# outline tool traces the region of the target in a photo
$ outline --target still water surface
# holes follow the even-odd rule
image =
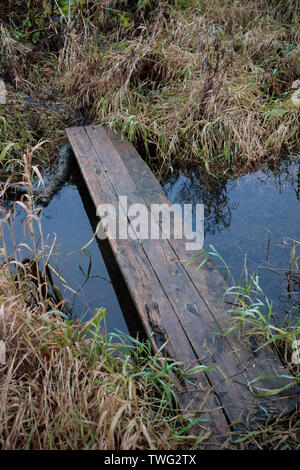
[[[172,203],[203,203],[205,207],[205,246],[212,244],[228,265],[236,281],[243,280],[246,268],[249,273],[258,273],[260,286],[273,303],[274,309],[281,318],[284,313],[299,297],[296,285],[289,283],[287,274],[293,241],[300,241],[300,182],[299,159],[295,159],[291,161],[284,161],[275,173],[267,169],[231,180],[216,182],[211,178],[206,180],[195,175],[186,176],[182,174],[171,177],[165,184],[165,192]],[[212,258],[224,273],[224,267],[217,258]],[[296,246],[296,255],[300,256],[300,246]],[[289,288],[291,292],[291,296],[286,295]]]

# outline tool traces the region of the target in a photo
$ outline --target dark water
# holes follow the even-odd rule
[[[295,301],[295,292],[289,297],[286,292],[289,286],[291,291],[296,291],[295,285],[288,286],[287,272],[292,244],[292,240],[300,240],[300,188],[299,161],[295,160],[291,162],[284,162],[276,175],[268,170],[222,182],[193,175],[188,177],[182,174],[174,176],[164,183],[165,190],[172,203],[205,203],[205,244],[213,244],[229,266],[235,278],[239,279],[243,274],[245,263],[249,272],[255,271],[259,274],[261,287],[273,302],[277,311],[284,313]],[[90,318],[96,308],[106,307],[108,332],[117,329],[135,334],[139,324],[135,310],[107,244],[94,239],[86,249],[81,249],[92,239],[96,224],[95,211],[82,184],[66,185],[47,207],[42,209],[41,221],[46,245],[50,246],[52,241],[56,239],[54,251],[50,261],[66,282],[58,277],[54,277],[75,318]],[[29,242],[28,238],[23,236],[24,211],[20,208],[15,223],[16,244]],[[19,260],[28,255],[28,250],[24,246]],[[12,246],[7,235],[8,246],[12,251]],[[218,260],[214,260],[216,264],[223,268]]]
[[[55,241],[54,248],[49,262],[60,275],[52,274],[55,283],[59,288],[72,313],[72,318],[88,320],[94,313],[95,309],[105,307],[107,311],[107,332],[117,329],[134,334],[139,330],[135,310],[127,292],[120,274],[117,270],[107,243],[101,241],[101,246],[95,237],[86,249],[82,249],[93,237],[97,221],[94,211],[85,189],[77,185],[67,184],[56,197],[55,196],[47,207],[42,208],[41,217],[42,229],[45,239],[46,253],[50,251],[51,242]],[[19,208],[14,223],[14,232],[17,245],[22,244],[18,257],[19,262],[30,255],[30,250],[23,244],[27,244],[31,247],[32,243],[26,230],[25,237],[23,227],[26,216],[24,210]],[[9,253],[13,252],[13,243],[6,228],[6,241]],[[36,239],[39,239],[39,230],[35,224]]]
[[[281,167],[275,172],[268,169],[230,180],[219,182],[199,176],[193,175],[188,177],[183,174],[173,176],[165,182],[164,187],[167,195],[172,203],[203,203],[205,207],[205,246],[212,244],[228,265],[236,281],[243,279],[245,272],[245,265],[249,273],[258,273],[260,286],[273,303],[275,312],[282,318],[284,314],[299,298],[299,290],[296,285],[289,281],[287,275],[293,240],[300,241],[300,182],[299,159],[282,162]],[[212,259],[224,273],[223,265],[217,258]],[[296,249],[296,255],[300,256],[300,244]],[[291,295],[286,294],[290,290]]]

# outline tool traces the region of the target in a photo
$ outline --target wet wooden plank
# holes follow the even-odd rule
[[[161,357],[165,354],[184,363],[185,367],[194,366],[198,359],[175,314],[173,309],[148,260],[145,256],[142,246],[137,240],[123,240],[109,238],[116,260],[121,270],[142,322],[156,352],[166,343],[165,347],[160,351]],[[83,128],[73,128],[67,130],[68,137],[79,161],[82,172],[96,209],[100,203],[109,202],[116,205],[118,204],[117,196],[104,174],[97,172],[98,166],[97,156],[90,142],[86,142],[86,135]],[[181,408],[187,411],[198,411],[203,423],[203,427],[207,430],[212,429],[216,437],[224,432],[228,424],[215,394],[207,378],[203,376],[193,378],[195,386],[190,385],[188,395],[183,387],[178,386],[177,394]],[[211,445],[215,442],[213,437],[210,441]]]
[[[262,408],[267,407],[274,415],[288,410],[293,405],[290,399],[280,401],[269,398],[263,398],[257,399],[249,390],[247,386],[251,371],[255,368],[254,377],[258,376],[257,371],[259,367],[252,352],[232,335],[229,343],[229,338],[225,338],[218,334],[221,330],[220,322],[216,321],[216,302],[209,309],[202,296],[186,271],[181,261],[182,257],[186,260],[189,255],[185,252],[180,253],[185,244],[178,240],[146,240],[142,243],[148,258],[160,280],[182,326],[202,364],[209,366],[218,365],[218,370],[208,373],[209,378],[231,421],[236,421],[242,418],[250,422],[260,416]],[[117,194],[122,195],[126,194],[128,199],[128,205],[135,203],[147,203],[145,196],[149,182],[144,181],[141,190],[137,191],[137,186],[123,161],[121,159],[105,129],[99,126],[89,126],[86,130],[94,146],[104,173],[110,180]],[[209,283],[200,284],[202,291],[206,288],[204,294],[214,293],[214,287],[222,279],[220,274],[215,269]],[[265,378],[260,385],[264,388],[269,388],[269,378]],[[276,378],[276,385],[279,381],[281,386],[287,383],[287,378]],[[268,375],[265,370],[261,375]],[[202,273],[207,271],[205,266]],[[199,336],[199,328],[202,328]],[[281,371],[285,372],[282,366]]]
[[[279,389],[287,383],[287,379],[282,377],[287,373],[279,358],[273,354],[271,348],[264,348],[257,351],[254,356],[252,351],[258,348],[254,341],[247,347],[241,344],[236,331],[232,331],[229,337],[240,363],[241,370],[244,370],[248,382],[259,376],[265,376],[264,380],[256,383],[264,389]],[[189,276],[206,304],[212,313],[221,332],[225,332],[230,325],[230,318],[227,312],[228,308],[224,300],[224,294],[228,286],[210,259],[203,267],[198,269],[204,257],[200,256],[190,263],[187,269]],[[142,159],[135,149],[126,139],[122,139],[110,130],[108,133],[113,144],[118,152],[136,185],[143,194],[143,197],[149,206],[154,203],[167,204],[171,205],[158,181],[151,171],[148,165]],[[295,393],[294,399],[283,400],[283,395],[267,398],[267,406],[273,411],[274,415],[289,412],[295,408],[298,398]],[[171,239],[170,242],[185,267],[190,255],[179,240]]]
[[[183,407],[187,405],[199,407],[205,398],[205,407],[214,410],[206,414],[209,418],[209,426],[215,420],[217,432],[222,432],[226,426],[226,419],[230,422],[241,420],[247,423],[253,421],[261,415],[262,408],[267,408],[270,414],[278,415],[287,411],[295,406],[295,401],[284,397],[280,400],[255,397],[247,387],[248,381],[257,376],[284,373],[283,367],[270,351],[255,357],[251,349],[246,347],[233,335],[228,339],[219,334],[226,325],[226,311],[224,303],[220,301],[226,286],[219,272],[209,263],[203,268],[196,270],[198,259],[186,269],[186,262],[190,255],[184,248],[184,243],[178,240],[123,240],[109,238],[115,256],[154,348],[157,352],[163,342],[168,341],[164,351],[187,366],[196,361],[204,365],[216,367],[214,370],[206,372],[198,382],[198,386],[189,393],[178,393]],[[108,135],[104,128],[97,126],[91,126],[84,128],[74,128],[66,130],[90,193],[96,207],[103,202],[110,202],[117,207],[119,195],[127,196],[129,205],[135,203],[147,204],[149,210],[152,203],[169,203],[160,185],[147,166],[128,142],[121,142],[114,137]],[[268,378],[263,385],[270,388],[286,379]],[[217,408],[222,403],[223,410]],[[156,329],[159,334],[152,334]]]

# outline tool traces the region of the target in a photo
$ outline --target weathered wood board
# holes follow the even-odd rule
[[[260,397],[249,391],[249,382],[259,376],[265,377],[255,384],[256,389],[277,389],[287,384],[286,371],[279,360],[269,348],[263,348],[258,351],[240,341],[235,331],[226,337],[222,334],[227,330],[229,317],[223,295],[227,287],[220,273],[210,260],[198,270],[202,257],[195,258],[187,267],[187,262],[194,253],[185,250],[185,240],[173,239],[121,239],[107,233],[109,242],[146,332],[152,343],[154,350],[162,357],[167,356],[182,363],[186,370],[198,364],[211,368],[191,377],[193,383],[187,387],[178,383],[177,396],[181,409],[198,413],[201,419],[200,428],[212,431],[208,446],[215,447],[222,445],[220,435],[240,423],[250,427],[259,419],[264,419],[267,415],[277,417],[295,409],[298,398],[295,392],[274,397]],[[101,126],[72,127],[66,131],[96,210],[99,205],[106,203],[119,207],[119,196],[126,196],[128,204],[143,204],[151,214],[153,222],[161,229],[161,223],[151,211],[151,204],[170,204],[161,186],[149,168],[130,143],[107,131]],[[132,218],[128,215],[128,224],[135,233]]]

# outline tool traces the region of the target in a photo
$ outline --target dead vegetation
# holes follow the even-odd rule
[[[171,362],[168,369],[152,354],[150,346],[124,336],[111,341],[106,335],[104,326],[105,310],[100,308],[86,324],[75,324],[63,312],[63,303],[56,303],[50,293],[51,287],[46,281],[45,268],[50,260],[45,246],[41,249],[33,239],[32,258],[18,262],[16,257],[8,257],[4,246],[1,253],[0,280],[0,340],[6,344],[5,362],[1,354],[0,373],[0,449],[30,449],[34,450],[71,449],[127,450],[144,449],[202,449],[208,434],[204,431],[194,434],[191,428],[194,421],[193,416],[184,416],[176,410],[173,392],[176,386],[171,373],[173,369]],[[299,409],[292,416],[282,417],[259,424],[253,431],[242,427],[239,432],[228,431],[222,449],[299,449]],[[38,223],[38,218],[28,200],[25,224],[28,230],[32,229],[31,222]]]
[[[126,29],[122,24],[116,32],[107,36],[102,48],[98,46],[89,51],[89,42],[97,45],[91,30],[88,42],[76,28],[75,24],[65,52],[65,61],[60,80],[63,91],[73,105],[91,108],[98,120],[121,130],[138,145],[143,145],[148,157],[156,157],[159,164],[170,167],[179,166],[183,168],[197,164],[204,164],[207,170],[222,172],[253,169],[263,162],[276,160],[283,149],[287,151],[294,147],[299,139],[299,108],[291,102],[292,83],[298,79],[300,70],[299,31],[299,10],[296,4],[289,24],[284,23],[281,14],[276,15],[266,2],[239,2],[221,0],[214,2],[186,2],[190,6],[176,9],[162,3],[142,25]],[[117,42],[116,34],[122,38]]]
[[[102,449],[118,450],[153,449],[202,449],[209,434],[199,420],[199,431],[195,434],[191,428],[196,419],[192,414],[183,416],[182,411],[177,410],[174,393],[176,386],[172,372],[179,372],[178,366],[170,361],[164,363],[153,354],[150,345],[125,336],[108,337],[105,333],[106,309],[98,308],[93,318],[84,324],[74,323],[64,312],[64,302],[56,299],[49,273],[54,245],[42,232],[38,211],[29,196],[17,203],[25,211],[24,228],[30,235],[31,244],[25,243],[31,257],[23,259],[21,246],[15,246],[15,253],[8,254],[3,232],[4,224],[10,226],[13,238],[13,212],[7,215],[6,219],[0,226],[0,232],[3,244],[0,254],[0,341],[6,344],[5,360],[3,362],[3,348],[0,353],[0,449]],[[228,429],[222,449],[299,449],[299,409],[292,416],[282,417],[259,424],[255,430],[241,429],[238,433]],[[27,179],[30,193],[30,180],[28,172],[24,179]],[[27,173],[30,165],[25,163]]]
[[[176,436],[184,420],[168,409],[168,402],[157,392],[149,373],[135,378],[133,373],[146,371],[150,367],[155,376],[155,363],[147,358],[137,366],[130,358],[116,359],[116,352],[120,348],[100,338],[96,343],[84,335],[95,333],[91,323],[80,332],[78,328],[63,318],[58,310],[50,310],[40,305],[30,309],[25,303],[7,271],[2,266],[0,277],[0,295],[1,301],[0,336],[6,343],[6,364],[0,366],[0,394],[1,398],[0,419],[0,449],[7,449],[158,449],[190,448],[196,439]]]
[[[99,331],[97,318],[81,329],[64,318],[58,309],[47,309],[46,305],[28,306],[13,281],[9,272],[2,266],[0,274],[0,338],[6,342],[6,363],[0,366],[0,446],[1,450],[18,449],[63,449],[133,450],[138,449],[185,449],[202,448],[201,435],[193,435],[189,429],[193,421],[178,415],[171,408],[162,382],[172,389],[171,377],[163,372],[159,363],[144,344],[131,345],[125,355],[126,347],[109,342]],[[225,448],[255,449],[298,449],[300,428],[298,410],[292,416],[284,418],[280,417],[274,422],[268,422],[251,431],[243,430],[238,433],[228,433]]]
[[[52,164],[56,161],[59,149],[65,140],[64,131],[65,118],[56,110],[48,106],[43,102],[31,102],[28,96],[23,93],[16,93],[9,88],[8,95],[9,105],[5,113],[0,120],[0,180],[4,181],[9,178],[15,181],[22,177],[22,162],[20,158],[27,148],[37,146],[42,140],[47,142],[34,153],[34,162],[41,169],[50,169]]]
[[[163,2],[156,1],[89,1],[85,6],[78,2],[70,2],[71,9],[55,8],[50,1],[48,16],[44,14],[39,40],[29,46],[21,33],[16,40],[16,12],[6,18],[6,25],[2,24],[3,73],[17,88],[29,83],[33,91],[49,96],[55,94],[58,101],[83,114],[87,120],[97,120],[123,132],[150,158],[155,168],[169,169],[175,167],[205,166],[208,171],[220,174],[231,174],[237,171],[248,171],[264,163],[277,160],[282,151],[289,152],[299,141],[299,122],[300,108],[292,98],[293,85],[300,77],[299,23],[300,9],[298,0],[285,2],[256,0],[248,2],[232,0]],[[55,38],[60,44],[58,51],[52,44]],[[19,30],[24,28],[21,17],[19,13]],[[33,34],[27,26],[26,39]],[[31,15],[35,7],[31,4]]]
[[[84,324],[74,323],[69,317],[63,300],[56,296],[49,268],[52,262],[55,240],[50,241],[42,231],[39,212],[30,196],[32,185],[32,174],[38,170],[33,163],[33,149],[22,157],[24,183],[28,185],[28,195],[17,201],[0,225],[2,245],[0,257],[0,342],[0,424],[0,449],[116,449],[123,450],[146,449],[202,449],[210,433],[205,428],[205,423],[198,422],[199,431],[195,434],[192,428],[196,418],[192,415],[184,415],[176,408],[174,371],[184,380],[184,372],[169,360],[164,363],[153,354],[150,345],[125,336],[110,338],[105,334],[106,309],[98,308],[93,318]],[[292,416],[265,422],[253,430],[242,429],[239,433],[228,430],[222,448],[236,448],[287,449],[298,448],[300,428],[298,410]],[[14,241],[13,221],[17,205],[24,211],[24,229],[30,239],[19,246]],[[15,250],[9,254],[4,229],[8,225]],[[4,342],[6,350],[4,361],[2,346]],[[23,248],[28,254],[24,259]]]

